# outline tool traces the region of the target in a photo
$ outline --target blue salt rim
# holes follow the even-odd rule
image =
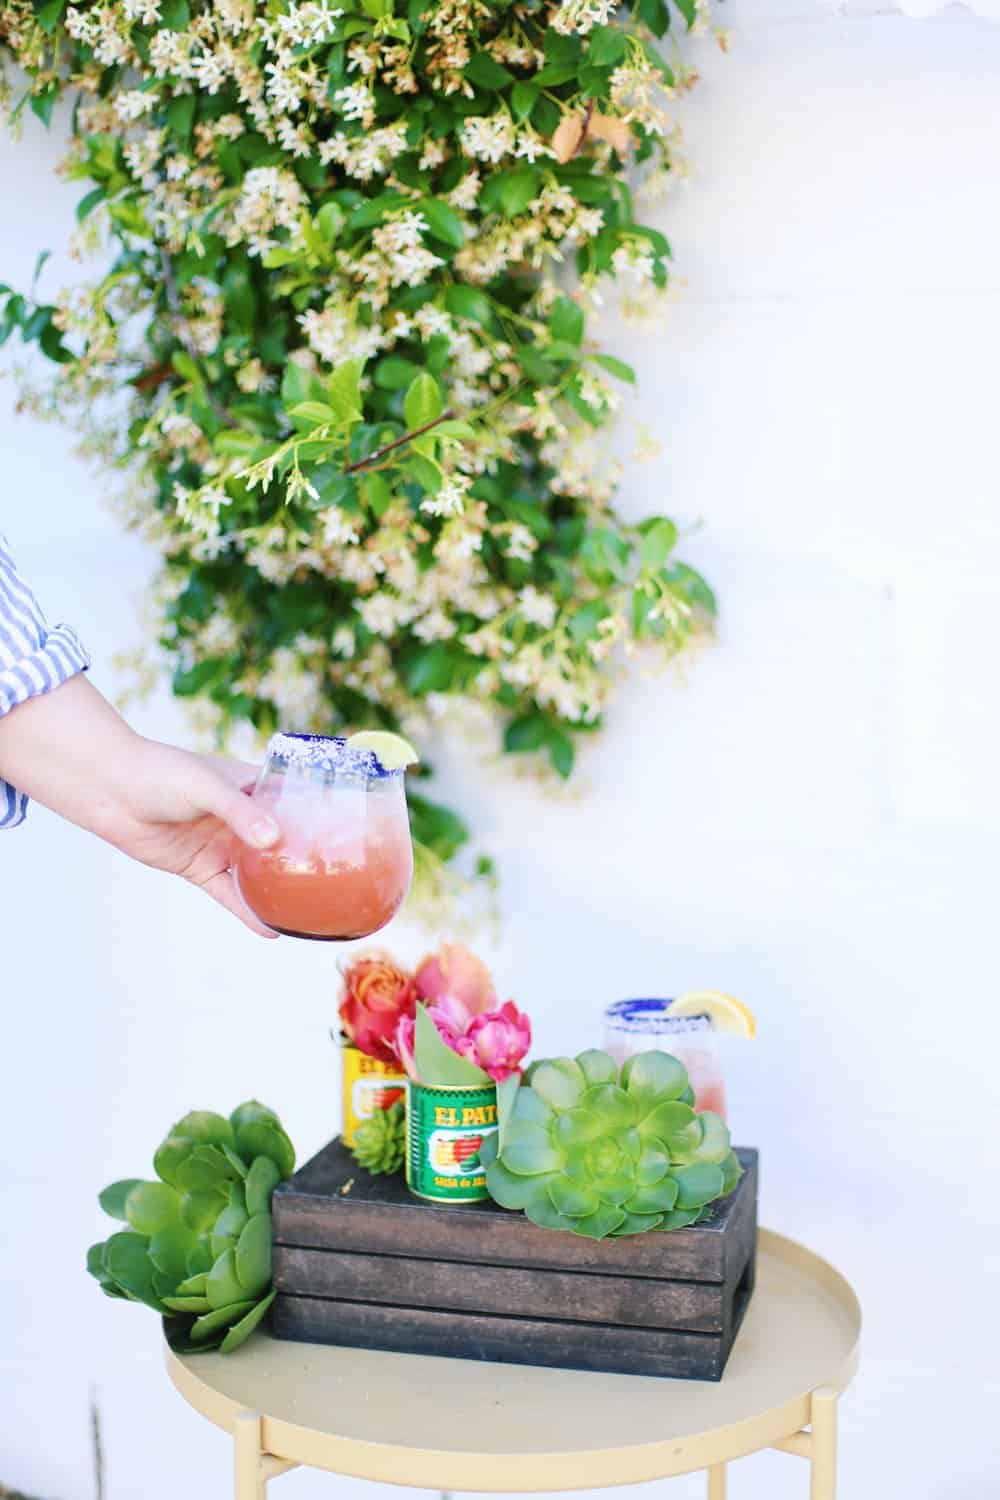
[[[672,1036],[703,1030],[710,1026],[710,1017],[706,1014],[672,1017],[665,1014],[666,1008],[671,1002],[669,998],[643,998],[622,1000],[608,1004],[604,1013],[606,1025],[612,1030],[638,1035],[657,1035]]]
[[[348,749],[346,738],[294,732],[280,732],[273,735],[268,743],[267,754],[289,765],[336,774],[356,775],[371,780],[378,780],[400,775],[400,771],[385,768],[372,750]]]

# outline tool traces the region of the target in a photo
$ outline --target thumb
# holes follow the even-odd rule
[[[249,846],[262,849],[273,846],[280,838],[280,828],[276,820],[262,809],[247,793],[232,785],[214,772],[210,772],[205,786],[204,807],[224,822],[239,839]]]

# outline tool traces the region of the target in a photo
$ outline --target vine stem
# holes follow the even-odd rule
[[[446,410],[437,417],[380,448],[367,457],[346,466],[344,472],[352,473],[371,466],[388,454],[430,431],[445,421],[455,418],[452,410]]]

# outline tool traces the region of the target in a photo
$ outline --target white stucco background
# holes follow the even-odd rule
[[[842,1410],[843,1500],[972,1500],[989,1492],[997,1474],[996,1167],[996,847],[1000,826],[996,695],[998,520],[996,430],[1000,212],[1000,29],[964,10],[916,21],[862,2],[845,15],[820,0],[730,0],[731,55],[702,47],[703,82],[683,108],[694,180],[660,210],[683,282],[665,324],[653,333],[612,330],[612,345],[640,368],[641,392],[627,419],[646,421],[664,442],[661,458],[631,472],[622,502],[636,513],[662,506],[693,528],[684,550],[715,582],[723,606],[718,644],[679,677],[633,678],[584,768],[585,792],[556,802],[523,781],[478,779],[474,764],[449,756],[449,782],[503,865],[505,928],[491,956],[502,988],[532,1011],[542,1052],[592,1044],[605,1000],[711,983],[743,995],[760,1015],[760,1040],[727,1054],[735,1135],[763,1150],[763,1219],[829,1255],[856,1282],[867,1316],[863,1369]],[[325,1037],[333,1015],[334,955],[301,943],[260,944],[189,889],[139,868],[36,808],[27,827],[0,839],[0,1012],[2,1016],[0,1482],[50,1500],[92,1500],[87,1403],[93,1389],[103,1411],[108,1500],[208,1500],[229,1493],[229,1447],[168,1388],[153,1317],[104,1300],[82,1272],[83,1251],[107,1229],[93,1195],[109,1179],[146,1171],[151,1149],[179,1113],[259,1095],[280,1109],[305,1158],[337,1128],[335,1057]],[[10,383],[0,385],[0,519],[52,617],[73,620],[94,649],[96,682],[114,691],[113,654],[139,639],[133,613],[151,561],[103,512],[102,485],[75,461],[69,436],[16,416]],[[42,246],[56,249],[44,286],[77,273],[63,255],[78,191],[52,176],[62,141],[29,118],[21,144],[0,141],[0,279],[24,285]],[[772,1453],[734,1466],[733,1500],[802,1496],[807,1474],[794,1459]],[[362,1484],[303,1472],[279,1481],[288,1500],[362,1500]],[[145,732],[179,738],[183,721],[165,698],[135,714]],[[399,924],[388,938],[403,956],[417,957],[425,935]],[[675,1500],[702,1494],[693,1478],[670,1481]]]

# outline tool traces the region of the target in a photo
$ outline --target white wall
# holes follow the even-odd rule
[[[1000,30],[962,12],[920,23],[895,15],[838,17],[820,0],[731,0],[732,54],[702,49],[703,83],[682,109],[697,177],[662,213],[685,283],[662,331],[614,336],[643,376],[638,412],[663,438],[663,457],[632,475],[625,503],[701,523],[686,549],[717,584],[723,609],[719,642],[680,680],[634,678],[586,768],[587,794],[567,806],[518,781],[485,781],[453,755],[449,779],[502,860],[506,927],[493,956],[502,987],[532,1010],[543,1052],[593,1042],[601,1003],[614,996],[714,983],[746,997],[760,1015],[760,1041],[730,1055],[736,1134],[764,1151],[763,1218],[814,1245],[855,1279],[868,1316],[864,1367],[843,1411],[843,1495],[854,1500],[983,1496],[996,1432],[996,1217],[988,1174],[996,1115],[995,846],[1000,824],[996,689],[996,369]],[[106,1231],[93,1192],[111,1178],[143,1171],[164,1127],[188,1106],[226,1107],[254,1092],[275,1103],[306,1156],[336,1127],[335,1059],[324,1038],[333,1013],[334,959],[304,944],[260,945],[189,890],[135,867],[39,810],[0,846],[3,1016],[0,1481],[55,1500],[91,1500],[85,1406],[92,1385],[104,1409],[109,1500],[197,1500],[228,1493],[228,1447],[167,1388],[152,1317],[103,1300],[80,1269],[85,1245]],[[19,419],[1,386],[2,521],[52,614],[76,622],[95,649],[95,680],[113,688],[112,654],[136,641],[132,610],[150,562],[101,510],[102,484],[76,464],[67,435]],[[23,285],[40,247],[65,245],[77,193],[51,176],[61,143],[30,120],[21,145],[1,144],[0,276]],[[802,1495],[806,1475],[790,1458],[768,1454],[735,1467],[734,1500]],[[288,1497],[362,1496],[361,1485],[300,1473],[280,1482]],[[149,733],[181,735],[176,707],[162,700],[137,716]],[[392,943],[414,958],[425,937],[401,926]],[[673,1482],[675,1500],[702,1493],[693,1479]],[[76,272],[57,254],[46,285]]]

